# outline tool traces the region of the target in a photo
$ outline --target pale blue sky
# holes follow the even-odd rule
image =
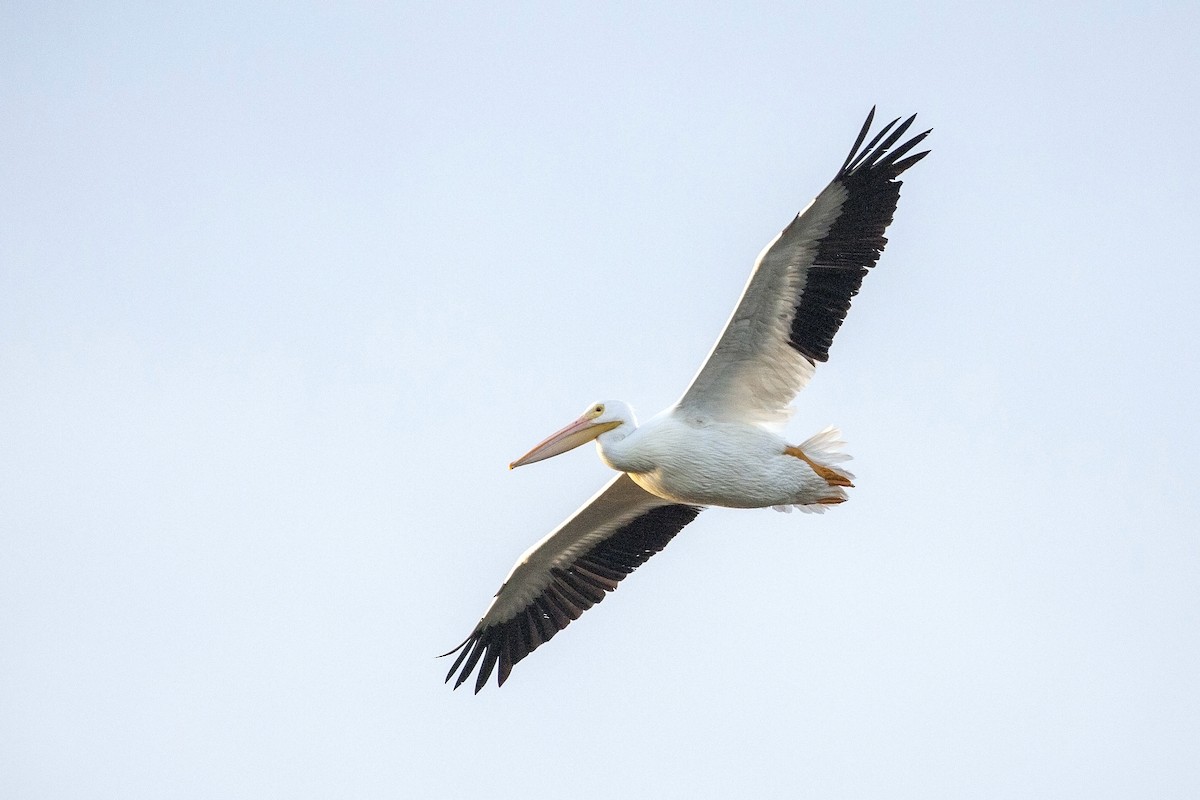
[[[23,798],[376,797],[1194,797],[1200,794],[1200,439],[1195,424],[1200,152],[1200,10],[1183,2],[988,6],[952,4],[553,5],[119,5],[11,3],[0,9],[0,697],[0,795]],[[917,111],[935,152],[908,174],[891,240],[789,427],[797,442],[829,422],[843,427],[858,479],[851,501],[823,516],[709,510],[602,604],[477,697],[443,687],[441,653],[465,637],[516,557],[592,493],[607,475],[590,448],[509,474],[506,464],[597,399],[625,398],[646,417],[676,399],[721,329],[759,249],[833,176],[871,104],[887,118]]]

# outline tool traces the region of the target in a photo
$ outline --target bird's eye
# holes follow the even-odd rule
[[[597,404],[593,410],[593,414],[598,415],[602,414],[604,411],[604,406],[601,404]]]

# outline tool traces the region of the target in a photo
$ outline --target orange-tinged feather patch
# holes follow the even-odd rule
[[[853,487],[851,480],[841,473],[829,467],[816,463],[803,452],[800,448],[789,446],[784,449],[784,454],[798,458],[805,462],[817,475],[826,481],[829,486]]]

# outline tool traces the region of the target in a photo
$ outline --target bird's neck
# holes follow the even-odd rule
[[[603,434],[595,440],[600,457],[610,468],[623,472],[633,473],[651,471],[655,465],[645,457],[646,455],[639,446],[638,429],[631,423],[627,423]]]

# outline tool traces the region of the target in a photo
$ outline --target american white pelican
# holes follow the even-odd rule
[[[868,269],[877,263],[899,197],[900,175],[929,152],[907,155],[930,131],[918,134],[892,149],[916,119],[893,120],[862,147],[873,121],[873,108],[835,179],[760,253],[739,303],[708,358],[678,403],[639,427],[630,407],[619,400],[594,403],[583,415],[512,463],[510,469],[552,457],[595,439],[601,460],[620,473],[568,520],[522,554],[469,638],[445,655],[459,653],[445,680],[457,674],[456,689],[479,667],[474,691],[480,691],[498,663],[498,685],[502,685],[518,662],[619,586],[618,582],[660,550],[706,506],[798,508],[815,512],[844,501],[853,476],[834,465],[845,459],[837,429],[828,428],[796,447],[775,430],[788,417],[790,404],[823,360]]]

